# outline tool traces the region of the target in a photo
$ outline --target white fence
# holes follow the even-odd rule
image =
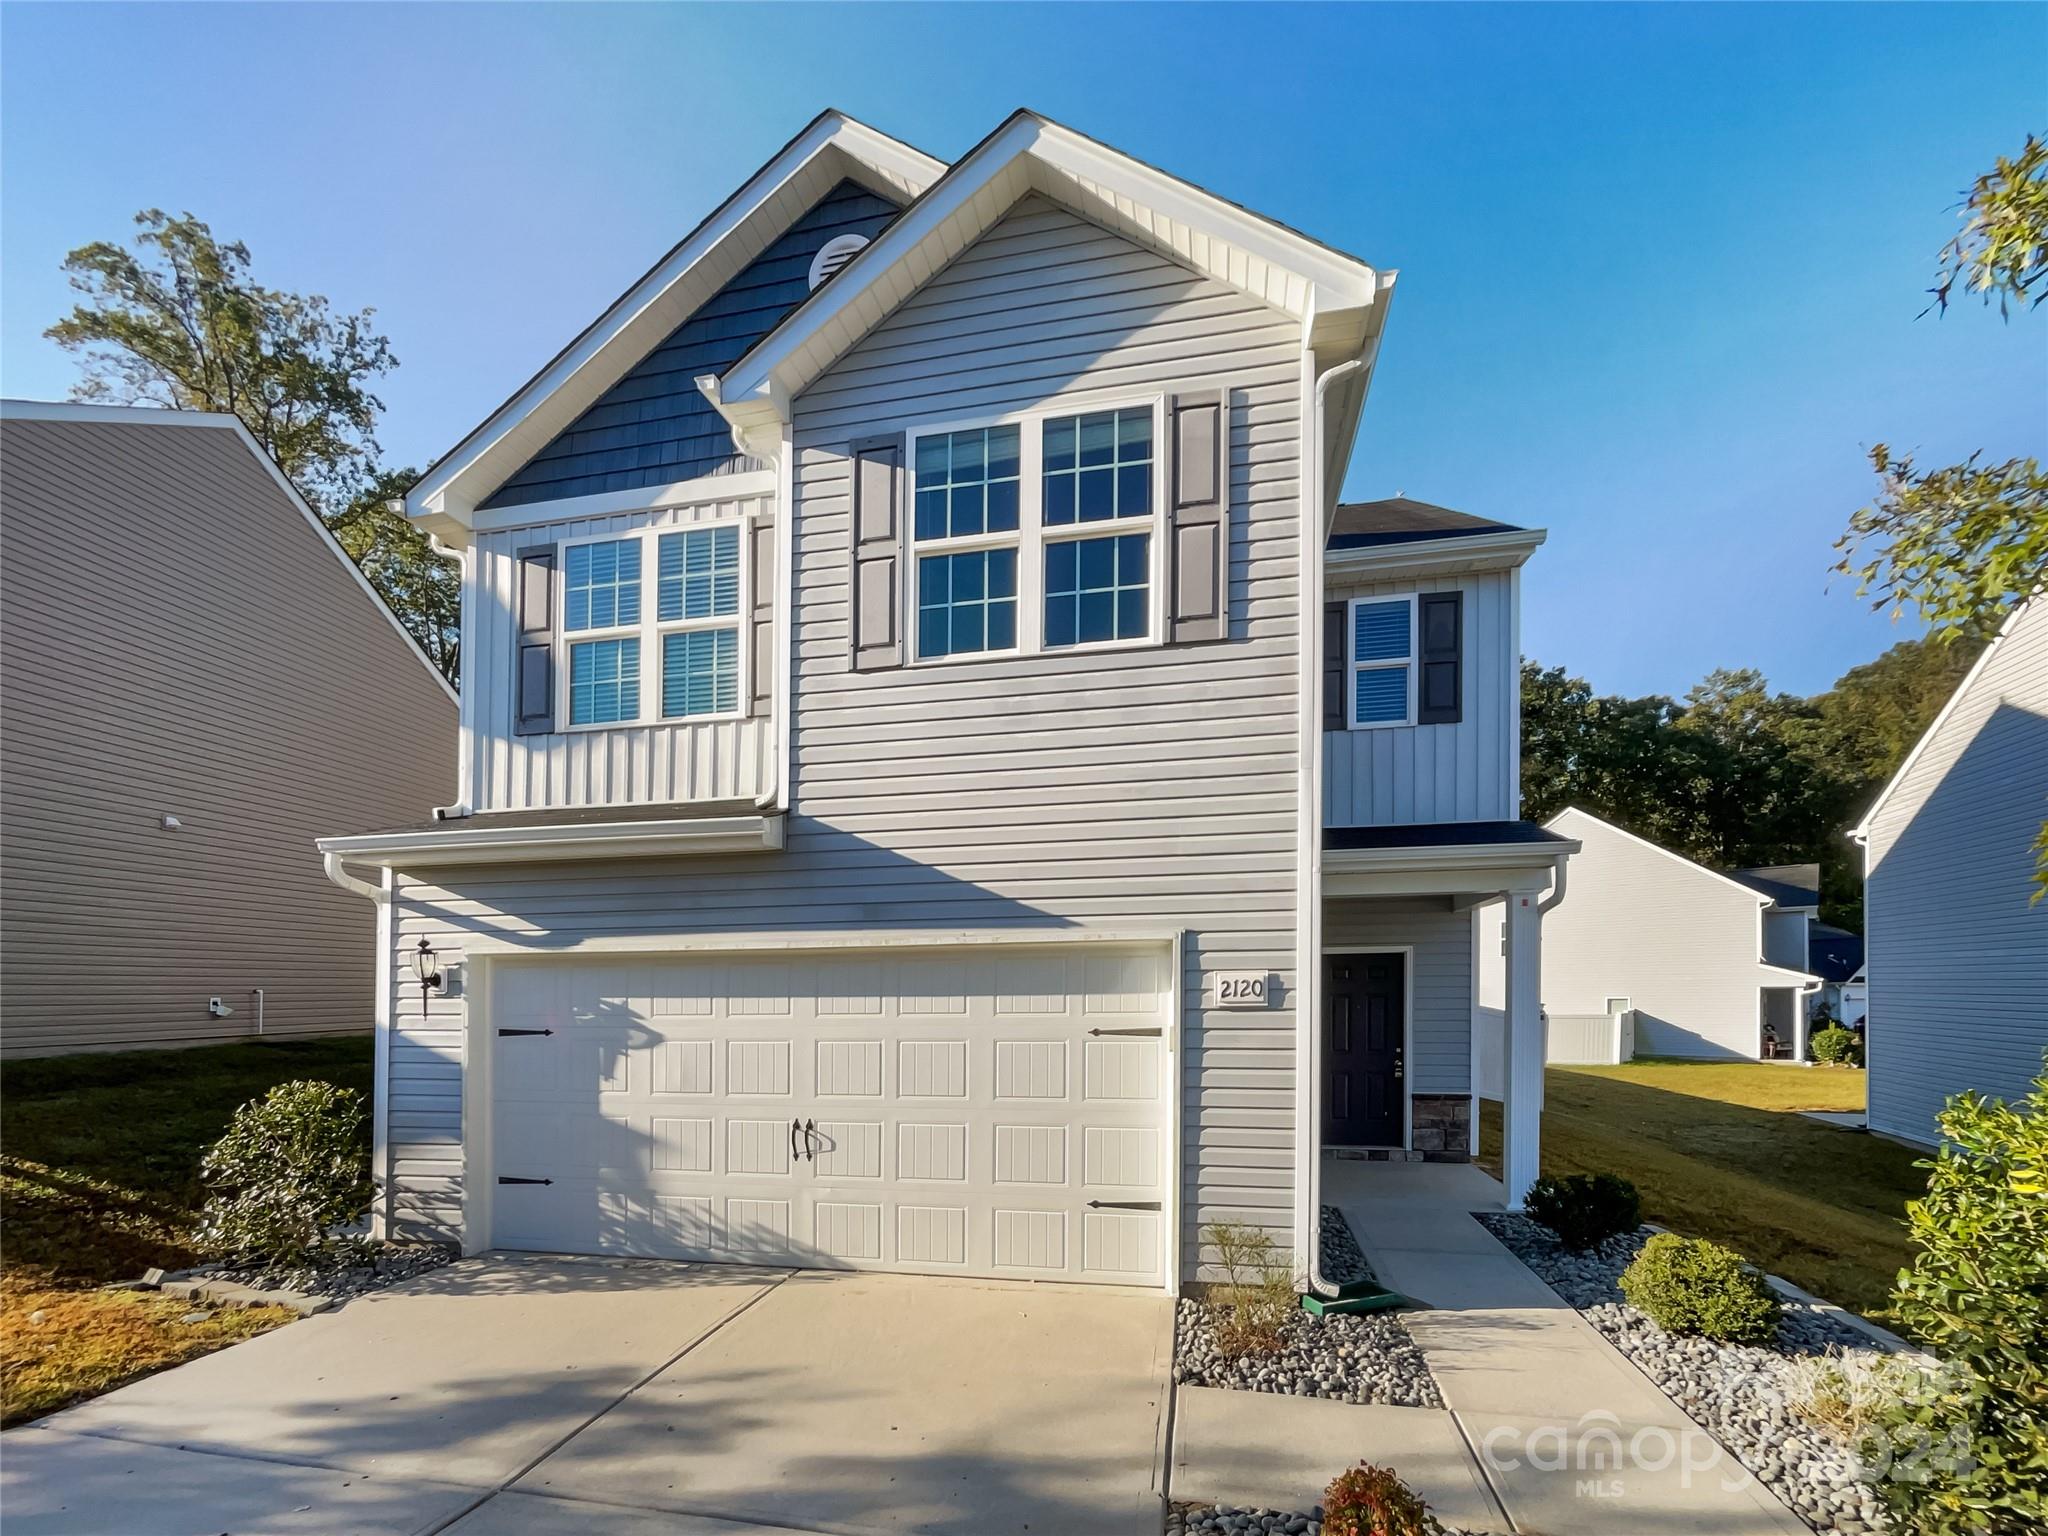
[[[1628,1010],[1613,1014],[1591,1015],[1543,1015],[1545,1031],[1545,1062],[1552,1064],[1619,1064],[1633,1059],[1635,1012]],[[1504,1010],[1484,1006],[1473,1009],[1473,1026],[1475,1042],[1476,1088],[1479,1098],[1503,1099]]]

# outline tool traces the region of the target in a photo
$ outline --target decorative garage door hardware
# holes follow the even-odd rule
[[[1130,1036],[1161,1037],[1164,1032],[1162,1027],[1149,1027],[1145,1028],[1091,1028],[1086,1032],[1091,1036]]]
[[[807,1158],[813,1163],[816,1159],[815,1138],[817,1134],[814,1119],[801,1121],[793,1117],[790,1129],[790,1147],[792,1161]],[[797,1140],[800,1133],[804,1143],[800,1149]]]
[[[1105,1201],[1092,1199],[1087,1202],[1089,1209],[1104,1209],[1150,1211],[1162,1211],[1162,1202],[1132,1201]]]
[[[536,1178],[505,1176],[499,1176],[496,1181],[499,1185],[552,1185],[552,1178]]]
[[[550,1036],[554,1033],[551,1028],[499,1028],[496,1033],[501,1037],[518,1036]]]

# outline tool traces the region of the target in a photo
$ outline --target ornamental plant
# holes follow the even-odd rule
[[[1906,1207],[1916,1257],[1899,1276],[1893,1295],[1894,1317],[1947,1366],[1934,1390],[1897,1403],[1884,1423],[1891,1465],[1876,1486],[1902,1528],[1926,1536],[2018,1536],[2048,1529],[2048,1071],[2012,1105],[1967,1092],[1950,1101],[1937,1120],[1945,1143],[1930,1162],[1927,1194]]]
[[[1640,1223],[1640,1200],[1636,1188],[1630,1182],[1615,1175],[1605,1173],[1594,1175],[1545,1176],[1532,1184],[1523,1204],[1526,1214],[1556,1234],[1565,1248],[1576,1251],[1591,1249],[1607,1239],[1634,1231]]]
[[[1809,1043],[1811,1053],[1815,1061],[1825,1064],[1860,1067],[1863,1063],[1863,1041],[1854,1031],[1840,1026],[1833,1025],[1813,1033]]]
[[[374,1193],[365,1141],[366,1113],[360,1093],[316,1080],[283,1083],[237,1109],[224,1136],[203,1156],[201,1178],[213,1192],[203,1209],[198,1241],[203,1250],[222,1260],[286,1267],[305,1262],[327,1246],[333,1229],[355,1222],[367,1210]]]
[[[1767,1343],[1774,1339],[1783,1305],[1759,1271],[1731,1250],[1707,1240],[1662,1233],[1652,1236],[1618,1281],[1626,1300],[1670,1333],[1696,1335],[1727,1342]]]
[[[1215,1256],[1215,1264],[1227,1277],[1209,1293],[1217,1310],[1215,1337],[1218,1349],[1229,1359],[1277,1352],[1284,1346],[1286,1326],[1298,1311],[1298,1295],[1291,1270],[1265,1230],[1238,1223],[1214,1223],[1203,1233]]]
[[[1363,1462],[1334,1479],[1324,1492],[1323,1536],[1434,1536],[1437,1527],[1425,1503],[1391,1470]]]

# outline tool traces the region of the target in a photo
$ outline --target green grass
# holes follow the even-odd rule
[[[137,1277],[148,1267],[183,1268],[197,1257],[190,1241],[205,1194],[198,1177],[200,1159],[240,1105],[282,1082],[309,1077],[371,1093],[373,1042],[368,1036],[14,1061],[0,1064],[0,1420],[13,1423],[274,1325],[284,1317],[232,1317],[224,1313],[204,1324],[181,1324],[190,1307],[135,1293],[92,1292],[90,1286]]]
[[[1546,1074],[1541,1163],[1545,1174],[1616,1172],[1636,1183],[1646,1218],[1687,1234],[1709,1237],[1818,1295],[1870,1316],[1884,1317],[1894,1276],[1911,1258],[1903,1221],[1905,1203],[1924,1192],[1926,1174],[1914,1166],[1922,1154],[1873,1136],[1835,1129],[1794,1112],[1801,1109],[1856,1110],[1863,1108],[1865,1076],[1857,1071],[1741,1063],[1709,1064],[1648,1060],[1617,1067],[1550,1068]],[[1499,1105],[1482,1105],[1481,1162],[1498,1172]]]

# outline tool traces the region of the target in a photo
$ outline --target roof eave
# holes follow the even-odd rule
[[[784,817],[766,814],[745,816],[520,828],[454,828],[433,831],[339,836],[316,840],[319,852],[355,863],[397,870],[461,864],[535,862],[604,858],[670,857],[771,850],[783,847]]]
[[[1325,550],[1326,579],[1376,577],[1444,569],[1476,570],[1516,568],[1525,563],[1547,539],[1546,529],[1518,529],[1489,533],[1414,540],[1401,543]]]

